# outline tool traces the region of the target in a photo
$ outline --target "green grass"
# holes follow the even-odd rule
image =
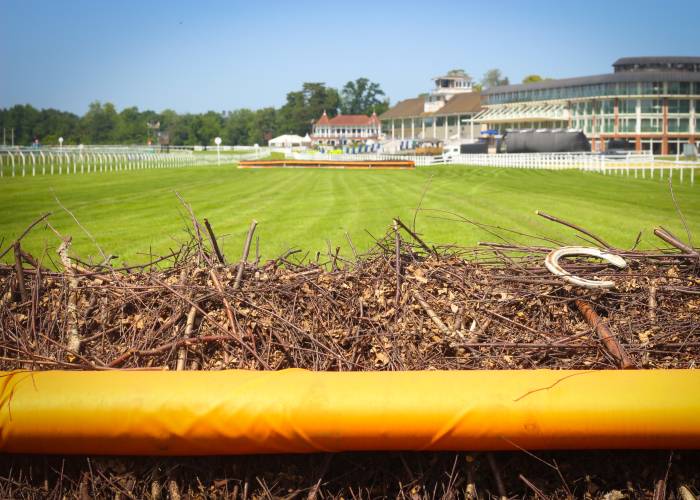
[[[42,212],[52,211],[51,223],[60,233],[74,236],[73,254],[85,257],[99,255],[94,245],[66,212],[57,205],[54,196],[73,213],[107,253],[119,255],[118,262],[145,262],[149,253],[164,254],[185,237],[184,229],[189,223],[174,192],[179,192],[192,206],[198,217],[209,219],[230,261],[239,257],[249,221],[258,219],[261,254],[269,259],[292,247],[325,252],[327,240],[349,253],[344,233],[348,232],[359,249],[367,249],[372,241],[366,230],[379,237],[386,229],[395,215],[410,221],[425,189],[422,207],[430,210],[419,213],[417,228],[429,242],[471,244],[481,240],[495,241],[495,237],[468,224],[444,220],[439,210],[454,212],[476,221],[576,242],[572,231],[534,215],[536,208],[585,226],[617,246],[631,247],[639,231],[643,231],[642,247],[660,244],[650,232],[656,225],[663,225],[680,236],[686,236],[674,207],[667,181],[606,176],[575,171],[518,170],[449,166],[420,168],[413,171],[308,170],[241,170],[229,166],[135,171],[69,176],[5,177],[0,180],[0,238],[4,238],[3,248]],[[683,186],[676,181],[674,190],[692,232],[700,239],[700,185],[690,187],[687,176]],[[32,254],[41,254],[47,248],[53,257],[59,240],[44,226],[36,228],[22,243]]]

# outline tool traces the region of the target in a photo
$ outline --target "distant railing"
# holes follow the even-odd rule
[[[657,178],[662,179],[676,175],[681,183],[687,178],[694,185],[695,170],[700,168],[700,162],[687,160],[676,160],[656,159],[653,155],[634,153],[619,155],[612,155],[585,153],[533,153],[531,154],[478,154],[452,155],[449,159],[450,163],[480,166],[513,168],[559,170],[574,169],[599,173],[606,175],[632,175],[636,178]]]
[[[435,156],[418,156],[375,154],[333,154],[292,152],[290,156],[295,159],[304,160],[370,161],[375,160],[409,160],[414,162],[416,166],[426,166],[444,164],[457,164],[501,168],[535,169],[556,170],[574,169],[610,175],[632,175],[636,178],[657,178],[677,177],[680,182],[687,180],[694,184],[695,170],[700,168],[700,162],[696,161],[656,159],[653,155],[645,153],[641,154],[605,155],[590,153],[556,153],[480,154],[458,154]]]
[[[108,146],[86,146],[82,148],[74,147],[52,148],[0,148],[0,177],[82,174],[139,170],[144,169],[223,165],[230,164],[246,159],[258,159],[270,154],[266,147],[249,154],[195,154],[189,151],[158,152],[147,147],[123,148]]]

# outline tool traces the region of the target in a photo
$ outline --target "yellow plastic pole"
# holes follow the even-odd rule
[[[121,371],[96,372],[62,371],[0,373],[0,451],[16,453],[192,455],[209,454],[288,453],[359,450],[475,450],[591,448],[700,448],[700,370],[584,371],[430,371],[408,372],[315,372],[293,369],[274,372],[234,371],[183,372]]]

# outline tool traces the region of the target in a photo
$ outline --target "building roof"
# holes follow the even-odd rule
[[[641,65],[650,64],[700,64],[700,57],[692,56],[645,56],[643,57],[624,57],[619,59],[613,63],[613,66],[628,65],[632,65],[637,64]]]
[[[675,82],[681,82],[700,81],[700,73],[696,72],[678,71],[647,71],[637,72],[629,71],[625,72],[571,78],[551,80],[545,80],[537,83],[511,85],[492,87],[483,91],[484,95],[489,95],[507,92],[514,92],[522,90],[534,90],[595,84],[604,83],[627,82],[654,82],[658,81]]]
[[[380,116],[382,120],[387,119],[407,117],[415,117],[420,116],[423,114],[425,99],[422,97],[418,97],[414,98],[408,99],[399,102],[394,106],[389,109]]]
[[[366,126],[379,123],[379,121],[375,112],[370,116],[361,114],[359,115],[345,115],[341,114],[329,119],[324,110],[324,113],[320,119],[314,125],[351,126]]]
[[[467,92],[456,94],[450,99],[449,99],[443,107],[434,112],[424,112],[424,106],[425,100],[422,96],[401,101],[381,115],[379,118],[383,120],[388,119],[416,117],[426,116],[425,117],[464,113],[473,113],[481,110],[481,94],[478,92]]]
[[[481,111],[481,94],[478,92],[468,92],[454,95],[451,99],[448,100],[444,106],[432,114],[435,115],[442,115],[463,113],[476,112]]]

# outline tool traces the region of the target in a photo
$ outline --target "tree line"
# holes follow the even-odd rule
[[[224,144],[241,145],[265,144],[269,139],[282,134],[304,135],[311,132],[312,123],[326,111],[329,117],[335,116],[340,112],[344,114],[382,114],[390,105],[380,85],[366,78],[360,78],[349,82],[339,91],[320,82],[303,82],[302,89],[287,93],[285,104],[278,108],[270,107],[253,110],[244,108],[231,111],[180,114],[170,108],[160,112],[129,107],[118,111],[112,103],[92,102],[84,116],[51,108],[39,110],[28,104],[0,109],[0,128],[4,129],[5,144],[30,145],[36,140],[41,144],[50,145],[58,144],[58,138],[63,136],[65,145],[83,144],[135,144],[158,143],[158,135],[167,136],[171,145],[212,145],[215,137],[221,137]]]

